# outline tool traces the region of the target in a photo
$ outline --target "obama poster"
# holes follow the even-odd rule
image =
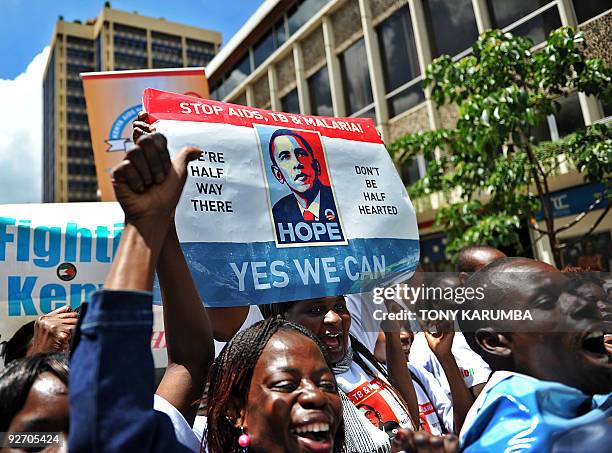
[[[268,199],[275,236],[276,243],[278,247],[297,245],[318,245],[346,243],[343,233],[341,218],[335,199],[334,190],[326,160],[325,152],[319,133],[315,131],[302,130],[260,125],[253,125],[257,134],[265,172],[266,185],[268,189]]]

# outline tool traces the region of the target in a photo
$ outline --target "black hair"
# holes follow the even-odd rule
[[[294,131],[289,129],[279,129],[274,132],[270,138],[269,145],[269,154],[271,159],[272,165],[276,165],[276,160],[274,154],[274,143],[275,139],[281,136],[290,136],[294,137],[299,140],[306,149],[309,152],[313,159],[315,158],[312,148],[306,139]]]
[[[279,331],[298,332],[314,342],[321,351],[328,367],[332,368],[324,347],[312,332],[300,325],[278,317],[270,317],[253,325],[246,329],[237,333],[225,346],[212,365],[209,375],[208,384],[208,421],[206,433],[203,440],[210,453],[224,453],[234,451],[241,451],[236,442],[240,432],[229,418],[228,411],[235,399],[244,401],[249,388],[255,366],[269,340]],[[341,452],[344,442],[344,428],[342,422],[338,427],[335,438],[335,452]]]
[[[41,353],[32,356],[12,361],[3,371],[0,375],[0,432],[6,432],[13,418],[21,409],[25,403],[29,392],[32,386],[42,373],[50,372],[66,385],[68,385],[69,364],[67,353]]]
[[[19,328],[15,333],[8,341],[4,342],[4,347],[2,353],[2,358],[3,356],[5,366],[17,359],[25,357],[34,335],[34,329],[35,321],[30,321]]]
[[[494,247],[486,245],[470,245],[460,250],[457,259],[455,268],[456,272],[464,272],[471,273],[477,271],[480,263],[474,258],[474,253],[481,252],[504,253]]]

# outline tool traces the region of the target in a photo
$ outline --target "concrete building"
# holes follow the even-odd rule
[[[373,118],[386,141],[390,143],[401,135],[426,129],[452,126],[456,119],[456,108],[436,109],[421,86],[422,75],[427,65],[440,54],[448,54],[458,59],[470,52],[470,47],[480,32],[494,27],[532,38],[536,47],[544,41],[550,31],[563,25],[574,25],[585,32],[589,45],[588,56],[604,58],[608,65],[612,64],[612,3],[607,0],[354,0],[266,0],[206,68],[213,98],[238,104],[296,113]],[[543,139],[555,139],[612,114],[612,107],[579,92],[561,100],[562,108],[558,115],[548,117],[538,135]],[[436,270],[449,269],[449,262],[444,252],[444,235],[431,229],[435,212],[444,201],[434,196],[416,201],[422,244],[422,262],[427,269]],[[560,201],[555,212],[558,224],[565,224],[574,217],[577,210],[589,205],[597,188],[582,186],[583,180],[576,172],[568,170],[550,183]],[[418,158],[399,169],[404,180],[408,184],[423,176],[426,163]],[[551,259],[550,251],[544,240],[530,237],[525,226],[526,242],[540,259]],[[610,250],[611,213],[599,223],[595,233],[602,246]],[[579,235],[588,229],[598,215],[599,209],[560,236],[563,240]],[[608,268],[611,256],[604,256]],[[577,254],[586,246],[578,245]]]
[[[56,23],[51,42],[51,50],[44,75],[43,84],[44,109],[43,158],[43,201],[48,202],[93,201],[97,199],[97,183],[82,85],[79,74],[83,72],[176,67],[199,67],[207,65],[219,49],[221,42],[221,33],[170,22],[162,18],[153,18],[115,10],[106,5],[98,17],[85,22],[67,22],[60,18]]]

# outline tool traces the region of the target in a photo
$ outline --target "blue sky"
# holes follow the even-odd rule
[[[49,43],[54,25],[59,15],[63,15],[65,20],[84,20],[95,17],[103,7],[104,0],[0,0],[0,79],[12,79],[23,72],[36,55]],[[136,11],[144,16],[163,17],[168,20],[220,31],[223,36],[224,43],[232,36],[257,8],[262,2],[255,0],[150,0],[145,1],[125,0],[111,0],[111,7],[129,12]]]

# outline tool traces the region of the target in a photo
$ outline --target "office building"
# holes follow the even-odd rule
[[[98,17],[82,23],[78,21],[68,22],[60,18],[56,23],[51,42],[51,47],[43,81],[44,128],[43,139],[43,202],[97,201],[97,182],[82,85],[79,74],[83,72],[178,67],[199,67],[207,65],[220,48],[221,35],[217,32],[171,22],[161,18],[153,18],[111,9],[108,2]]]
[[[437,109],[420,85],[426,66],[439,55],[448,54],[457,59],[469,54],[471,46],[481,32],[493,27],[531,38],[537,49],[552,30],[564,25],[573,25],[584,31],[589,45],[588,56],[604,58],[608,65],[612,64],[611,36],[612,14],[608,0],[337,0],[266,0],[211,62],[207,69],[213,98],[243,105],[296,113],[372,118],[388,143],[407,133],[442,127],[452,127],[457,117],[456,107]],[[579,93],[560,99],[562,107],[558,114],[550,116],[539,132],[540,138],[554,140],[579,128],[610,116],[612,107]],[[444,250],[444,234],[432,228],[434,216],[441,203],[436,195],[415,202],[422,241],[422,262],[427,269],[449,269],[449,263]],[[592,199],[595,188],[584,187],[581,176],[568,168],[566,173],[552,180],[551,185],[560,201],[557,222],[563,224]],[[400,172],[407,185],[423,176],[427,163],[418,158],[400,167]],[[559,236],[564,240],[583,234],[599,215],[593,211],[578,225]],[[610,245],[611,213],[597,227],[594,234],[598,241]],[[550,251],[542,240],[538,241],[526,234],[537,258],[550,259]]]

